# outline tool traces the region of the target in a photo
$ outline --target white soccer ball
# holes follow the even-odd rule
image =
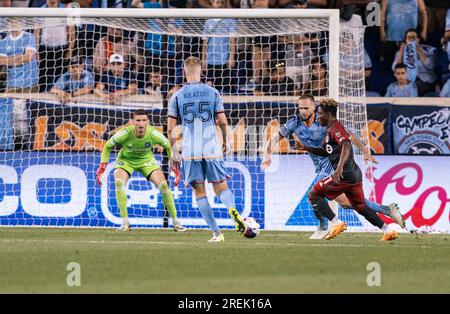
[[[244,234],[245,237],[249,238],[253,238],[257,236],[260,232],[260,226],[253,217],[245,217],[244,220],[246,227]]]

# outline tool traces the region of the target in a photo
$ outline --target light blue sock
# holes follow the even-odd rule
[[[221,201],[227,208],[228,209],[232,208],[236,208],[235,206],[234,195],[230,189],[226,189],[220,193],[219,197]]]
[[[371,201],[367,199],[365,199],[365,201],[368,207],[374,211],[382,214],[388,216],[390,216],[390,210],[388,206],[385,206]]]
[[[197,198],[197,203],[200,211],[204,219],[208,225],[211,230],[216,233],[219,229],[216,222],[213,214],[212,209],[207,199],[207,197],[200,197],[202,198]]]

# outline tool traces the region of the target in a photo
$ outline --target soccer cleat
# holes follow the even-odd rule
[[[405,221],[403,216],[400,212],[398,205],[395,203],[393,203],[388,206],[390,210],[390,217],[398,224],[403,228],[405,228]]]
[[[321,240],[325,238],[328,235],[329,231],[327,230],[321,229],[319,226],[316,231],[308,238],[310,239],[317,240]]]
[[[390,231],[389,231],[383,234],[382,239],[381,237],[380,241],[391,241],[397,239],[399,237],[398,232],[397,232],[394,230]]]
[[[244,221],[235,208],[230,208],[229,211],[229,213],[232,218],[235,222],[236,226],[236,230],[241,233],[245,232],[246,227]]]
[[[347,230],[347,226],[344,221],[339,223],[333,225],[331,225],[329,233],[325,236],[325,240],[329,240],[336,237],[341,233],[346,230]]]
[[[218,235],[220,236],[215,236],[215,235],[209,240],[207,241],[210,243],[220,242],[224,242],[224,235],[222,234]]]
[[[121,227],[116,230],[118,231],[131,231],[131,227],[128,225],[122,225]]]
[[[185,232],[187,229],[178,222],[175,222],[173,226],[173,230],[176,232]]]

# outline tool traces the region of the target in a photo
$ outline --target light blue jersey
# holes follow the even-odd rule
[[[322,148],[323,141],[326,135],[327,131],[326,127],[319,125],[316,116],[315,122],[309,127],[305,125],[300,117],[296,116],[288,120],[284,126],[280,128],[279,132],[283,137],[287,137],[293,133],[295,133],[304,144],[306,146],[317,148]],[[309,153],[315,167],[315,171],[318,176],[327,176],[333,173],[333,169],[332,165],[327,157],[318,156],[311,153]]]
[[[224,109],[221,96],[216,89],[200,82],[194,82],[185,85],[172,96],[168,110],[168,116],[175,118],[181,117],[182,127],[182,150],[183,160],[219,159],[223,158],[222,148],[218,143],[215,119],[216,114],[224,112]]]
[[[450,79],[448,80],[447,81],[442,88],[441,92],[440,93],[440,97],[445,97],[450,98]]]
[[[418,91],[415,83],[413,82],[408,82],[408,84],[404,86],[399,86],[397,82],[393,82],[388,86],[387,91],[385,97],[418,97]]]
[[[203,38],[208,40],[207,50],[206,55],[206,61],[208,65],[222,65],[227,64],[230,53],[230,37],[210,37],[208,38]],[[213,35],[228,35],[234,32],[236,23],[234,19],[210,19],[205,22],[204,28],[204,36]]]
[[[417,29],[418,25],[418,5],[417,0],[389,0],[387,4],[386,29],[387,41],[403,41],[405,37],[405,34],[408,29]]]
[[[60,76],[59,78],[54,85],[56,88],[65,92],[72,92],[83,88],[90,87],[94,88],[94,78],[92,74],[88,71],[84,70],[79,80],[76,80],[72,79],[72,76],[70,72],[67,72]]]
[[[8,65],[7,88],[25,88],[33,86],[38,83],[39,72],[36,58],[35,58],[29,62],[22,65],[15,66],[13,65]],[[27,50],[32,50],[37,51],[35,38],[33,34],[26,32],[22,32],[17,38],[13,38],[10,33],[7,37],[0,41],[0,55],[9,57],[11,56],[24,55]]]

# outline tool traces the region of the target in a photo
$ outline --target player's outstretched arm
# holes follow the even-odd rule
[[[225,113],[221,112],[222,113],[218,113],[217,116],[219,122],[219,126],[222,132],[223,140],[223,151],[225,155],[229,153],[231,149],[230,145],[229,147],[230,140],[229,142],[228,126],[228,122]]]
[[[269,139],[266,144],[265,146],[263,159],[261,163],[261,169],[263,169],[263,170],[267,168],[271,165],[271,156],[276,144],[278,144],[280,139],[280,135],[279,132],[275,132]]]
[[[172,156],[172,152],[171,147],[169,141],[162,133],[155,129],[151,132],[152,142],[159,145],[165,149],[168,157],[169,159],[170,160]]]
[[[106,168],[107,164],[109,160],[110,154],[112,150],[117,144],[121,144],[127,138],[129,134],[128,133],[125,129],[122,129],[115,134],[107,141],[103,147],[101,155],[101,162],[96,174],[97,181],[100,186],[102,185],[101,178]]]
[[[112,138],[107,141],[103,147],[101,155],[101,162],[97,170],[96,175],[97,182],[101,187],[102,183],[101,178],[106,168],[107,164],[108,163],[111,151],[114,146]]]
[[[300,150],[304,150],[315,155],[319,156],[328,157],[328,154],[324,149],[320,148],[310,147],[306,146],[300,141],[301,142],[297,142],[297,148]]]
[[[366,147],[363,143],[354,133],[350,132],[349,133],[350,139],[352,143],[354,143],[357,148],[361,151],[364,157],[365,162],[372,162],[376,164],[379,162],[371,155],[370,150],[368,147]]]

